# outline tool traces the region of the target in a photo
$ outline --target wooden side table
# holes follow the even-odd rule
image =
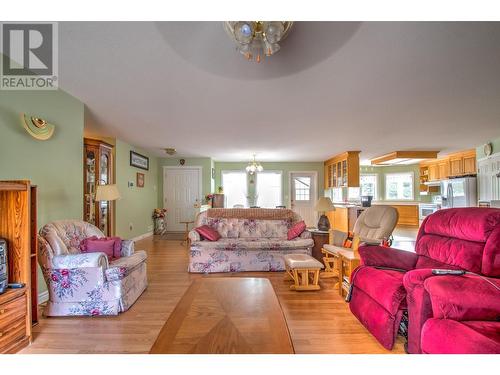
[[[185,244],[184,243],[185,241],[187,247],[189,243],[189,225],[194,223],[194,221],[180,221],[181,224],[185,224],[185,233],[183,241],[181,241],[181,245]]]
[[[347,294],[350,287],[350,277],[355,268],[357,268],[360,264],[360,260],[354,251],[345,250],[345,251],[339,252],[339,260],[338,264],[339,268],[339,292],[340,296],[345,297]]]
[[[316,259],[321,262],[323,262],[323,255],[321,250],[322,250],[324,244],[328,244],[329,242],[329,231],[322,231],[315,229],[310,229],[312,230],[308,230],[311,232],[313,241],[314,241],[314,245],[312,251],[312,256]]]

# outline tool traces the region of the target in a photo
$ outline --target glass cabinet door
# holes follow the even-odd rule
[[[98,204],[99,224],[99,228],[103,233],[108,234],[109,232],[109,202],[105,201],[99,201]],[[107,185],[109,182],[109,170],[110,172],[109,158],[108,154],[103,152],[100,156],[100,176],[99,184],[103,185]]]
[[[86,179],[85,183],[86,185],[85,191],[86,191],[84,202],[85,221],[95,225],[96,221],[94,206],[95,202],[94,200],[96,188],[96,155],[95,151],[91,150],[87,150],[86,155],[85,161]]]

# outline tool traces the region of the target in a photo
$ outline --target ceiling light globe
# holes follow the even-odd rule
[[[281,39],[284,28],[283,24],[280,22],[267,22],[264,26],[264,31],[266,40],[270,43],[273,44],[279,42]]]
[[[248,44],[253,38],[254,30],[253,31],[253,26],[249,23],[241,21],[235,24],[234,29],[234,36],[236,40],[240,43],[244,44]]]

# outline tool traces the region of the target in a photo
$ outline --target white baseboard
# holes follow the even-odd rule
[[[48,301],[49,299],[49,295],[48,291],[45,291],[38,294],[38,304],[40,304]]]
[[[131,240],[135,242],[149,237],[152,236],[153,236],[153,232],[151,231],[130,239]]]

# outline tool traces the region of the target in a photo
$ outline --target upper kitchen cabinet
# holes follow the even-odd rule
[[[475,150],[468,150],[448,155],[447,157],[439,159],[420,163],[421,173],[421,177],[426,176],[421,182],[429,182],[447,179],[450,177],[457,177],[476,174],[476,161]]]
[[[468,150],[450,155],[449,154],[450,177],[454,177],[468,175],[477,174],[476,165],[476,157],[475,150]]]
[[[325,179],[324,184],[326,189],[338,187],[360,187],[359,168],[360,168],[359,157],[360,151],[348,151],[331,158],[324,162],[325,174]]]

